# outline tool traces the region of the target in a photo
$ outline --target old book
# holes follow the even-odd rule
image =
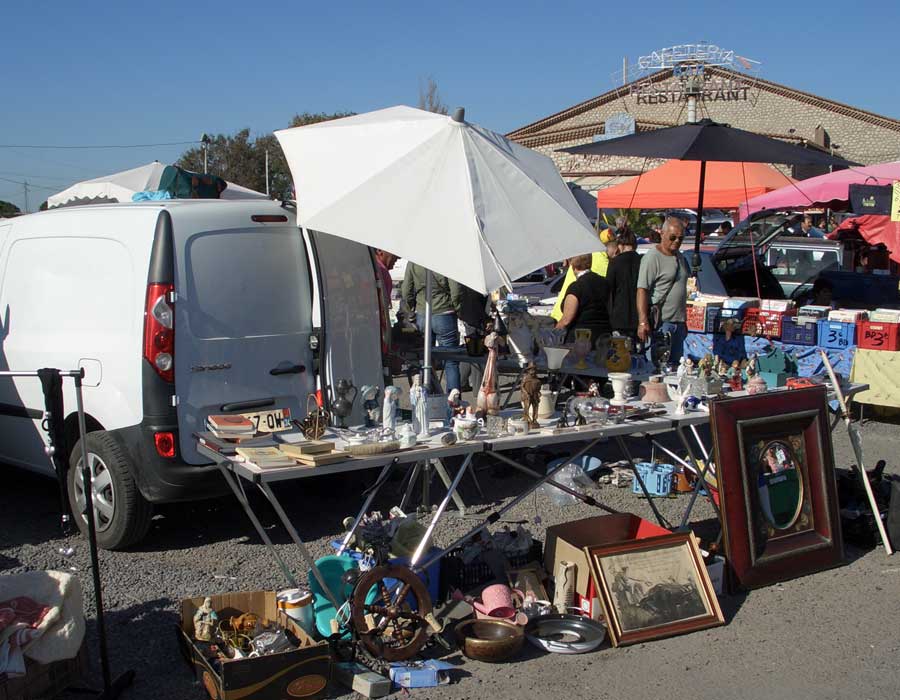
[[[223,414],[221,415],[209,415],[207,418],[207,424],[211,430],[224,433],[254,433],[256,429],[253,422],[242,415],[236,414]]]
[[[333,453],[313,454],[307,454],[297,455],[292,458],[302,465],[311,466],[320,466],[352,459],[352,456],[344,452],[331,452]]]
[[[334,449],[334,443],[329,441],[305,441],[296,443],[283,443],[279,444],[279,449],[286,454],[294,457],[298,457],[306,455],[325,454],[332,452]]]
[[[268,447],[238,447],[235,452],[247,461],[247,463],[253,464],[260,468],[266,468],[288,466],[293,466],[295,463],[295,459],[281,452],[277,447],[272,446]]]

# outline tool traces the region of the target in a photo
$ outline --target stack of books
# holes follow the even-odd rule
[[[245,463],[261,468],[269,468],[295,466],[295,459],[281,451],[275,446],[267,447],[238,447],[235,452],[244,459]]]
[[[282,453],[304,466],[318,466],[346,460],[350,458],[349,454],[334,451],[334,443],[329,441],[307,441],[296,443],[281,443],[278,447]]]
[[[253,422],[241,415],[209,415],[207,418],[207,427],[214,436],[221,438],[232,439],[247,438],[253,437],[256,432]]]

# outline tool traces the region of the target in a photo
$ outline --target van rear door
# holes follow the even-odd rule
[[[310,278],[304,241],[290,214],[286,221],[252,223],[249,209],[231,219],[247,225],[191,232],[174,217],[177,258],[176,286],[175,371],[181,451],[184,461],[196,464],[209,462],[196,452],[193,432],[204,429],[208,414],[288,409],[293,417],[303,418],[307,394],[315,390],[309,337],[312,331]],[[285,212],[273,206],[280,219]]]

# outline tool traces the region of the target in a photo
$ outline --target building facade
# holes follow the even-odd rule
[[[871,164],[900,159],[900,120],[883,116],[723,67],[706,66],[703,70],[703,84],[697,99],[697,118],[709,117],[715,121],[810,148],[822,150],[862,164]],[[662,162],[636,158],[577,156],[556,152],[562,148],[589,143],[596,139],[621,134],[623,123],[626,130],[646,131],[685,123],[688,119],[684,73],[677,67],[663,69],[513,131],[507,137],[521,144],[544,153],[553,159],[565,179],[579,183],[587,189],[599,189],[656,166]],[[822,170],[783,167],[784,172],[800,179],[819,174]]]

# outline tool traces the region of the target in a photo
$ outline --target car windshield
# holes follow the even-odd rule
[[[721,244],[717,252],[720,256],[740,248],[747,249],[753,246],[760,252],[777,236],[789,234],[791,227],[799,222],[799,216],[793,213],[777,212],[760,212],[739,222]]]

